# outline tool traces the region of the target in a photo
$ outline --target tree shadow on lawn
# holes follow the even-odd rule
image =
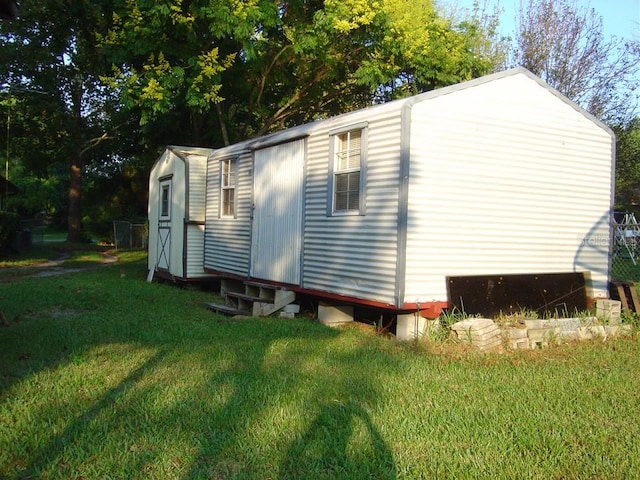
[[[143,358],[87,408],[82,409],[70,400],[65,415],[72,419],[52,433],[44,425],[34,425],[30,431],[41,436],[39,443],[33,441],[19,464],[16,478],[29,478],[53,474],[58,478],[101,476],[125,476],[131,478],[263,478],[278,475],[282,478],[358,477],[395,478],[394,464],[390,450],[372,422],[368,409],[375,405],[378,394],[375,386],[376,378],[363,371],[361,355],[370,355],[371,347],[339,342],[343,332],[301,320],[217,320],[215,316],[204,328],[210,328],[206,335],[189,338],[185,327],[173,341],[171,335],[133,334],[114,326],[103,333],[79,340],[73,350],[81,352],[119,343],[147,351]],[[69,355],[42,366],[41,370],[64,368],[74,362]],[[163,380],[168,370],[175,379],[181,372],[187,380],[184,385],[175,386]],[[303,419],[289,423],[289,419],[275,417],[284,409]],[[358,442],[355,448],[350,445],[353,435],[364,435],[368,440]],[[118,456],[117,472],[113,472],[113,463],[102,456]],[[309,348],[310,342],[326,342],[325,349]],[[46,417],[45,413],[35,410],[34,417]],[[22,372],[21,378],[37,372]],[[261,431],[259,438],[253,434],[256,429]],[[162,323],[158,328],[171,328]]]
[[[362,356],[368,356],[393,370],[389,357],[373,353],[370,346],[339,342],[338,337],[350,333],[328,328],[318,331],[314,334],[298,337],[292,342],[277,336],[264,344],[235,371],[234,375],[239,382],[230,398],[209,420],[202,428],[208,432],[188,473],[182,479],[189,480],[204,478],[329,478],[369,478],[396,479],[394,460],[390,449],[370,417],[369,410],[375,407],[379,398],[375,375],[363,368]],[[327,350],[309,349],[304,343],[327,339]],[[333,339],[341,346],[334,351]],[[215,389],[217,384],[212,382],[207,389]],[[283,413],[282,404],[288,405]]]

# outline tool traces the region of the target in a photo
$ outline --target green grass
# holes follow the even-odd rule
[[[640,476],[640,375],[639,337],[504,354],[478,354],[450,345],[396,342],[360,328],[330,329],[308,319],[261,319],[233,320],[213,314],[204,307],[212,293],[147,282],[143,252],[119,252],[120,263],[85,272],[0,283],[0,307],[6,320],[0,327],[0,479],[89,479],[287,479],[444,478],[461,479],[636,478]]]

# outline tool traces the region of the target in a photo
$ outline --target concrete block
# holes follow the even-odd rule
[[[560,329],[557,327],[550,327],[548,328],[531,328],[527,330],[529,340],[536,342],[542,341],[547,342],[551,339],[560,335]]]
[[[562,331],[566,331],[575,330],[583,325],[583,319],[579,318],[561,318],[559,319],[552,319],[547,321],[547,327],[559,328]],[[587,320],[590,324],[589,320]]]
[[[545,323],[547,322],[546,320],[538,319],[526,319],[525,318],[524,323],[527,329],[541,329],[546,327]]]
[[[587,340],[600,337],[601,338],[606,338],[606,332],[604,326],[599,326],[595,325],[593,326],[588,326],[582,327],[578,329],[578,336],[580,340]]]
[[[596,317],[600,319],[605,323],[611,325],[619,325],[621,317],[621,301],[617,300],[603,299],[596,299]]]
[[[328,326],[337,326],[354,321],[353,312],[353,306],[348,306],[344,305],[340,306],[330,305],[320,301],[318,309],[318,318],[321,323]]]
[[[564,340],[569,340],[567,341],[574,340],[578,340],[579,338],[578,331],[577,327],[576,329],[570,330],[566,330],[564,329],[560,331],[560,337]]]
[[[498,348],[502,346],[502,340],[500,336],[498,336],[488,339],[473,341],[471,344],[481,350],[489,350]]]
[[[527,331],[526,329],[518,328],[510,328],[512,329],[508,329],[504,330],[506,336],[511,340],[517,340],[527,338]]]
[[[450,328],[455,331],[462,330],[478,330],[495,325],[494,320],[483,318],[471,318],[454,323]]]
[[[401,341],[413,340],[422,336],[426,333],[429,323],[429,321],[416,313],[412,313],[408,314],[401,314],[397,315],[396,334],[396,338]]]
[[[288,304],[283,307],[282,311],[288,313],[293,313],[295,314],[300,312],[300,305],[296,304]]]
[[[529,338],[526,337],[522,338],[512,339],[510,343],[510,348],[515,350],[516,349],[530,349],[530,345]]]

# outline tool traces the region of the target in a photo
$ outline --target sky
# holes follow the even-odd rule
[[[632,40],[640,40],[640,0],[576,0],[578,6],[591,7],[603,18],[603,32],[606,37],[612,36]],[[515,19],[519,10],[521,0],[486,0],[489,12],[493,11],[492,6],[497,4],[503,10],[500,16],[500,21],[502,34],[513,38],[515,30]],[[473,6],[474,0],[440,0],[440,4],[454,5],[464,8],[469,8]]]

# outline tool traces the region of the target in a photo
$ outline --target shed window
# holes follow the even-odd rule
[[[160,217],[165,219],[169,218],[170,214],[170,203],[171,191],[169,182],[161,183],[161,188],[160,192],[161,196],[160,201]]]
[[[366,128],[355,128],[349,130],[336,133],[332,135],[333,160],[331,184],[332,196],[332,205],[331,214],[355,213],[364,214],[364,171],[366,148]]]
[[[235,203],[236,169],[236,159],[223,159],[221,163],[221,216],[235,216]]]

